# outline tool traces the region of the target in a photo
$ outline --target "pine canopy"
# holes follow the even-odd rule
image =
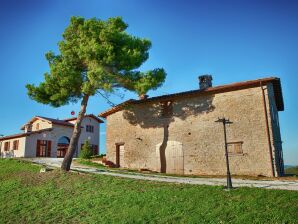
[[[141,72],[137,70],[149,57],[149,50],[152,44],[149,40],[136,37],[129,34],[125,31],[128,26],[120,17],[111,18],[105,21],[94,18],[90,19],[85,19],[81,17],[71,17],[70,24],[63,33],[63,39],[58,43],[60,54],[55,55],[52,51],[45,54],[49,64],[50,72],[44,74],[44,81],[37,86],[30,84],[26,85],[29,97],[41,103],[57,107],[80,100],[84,95],[93,96],[100,90],[111,92],[116,88],[124,88],[135,92],[139,95],[145,94],[151,89],[156,89],[162,85],[166,76],[164,69],[160,68],[145,72]]]

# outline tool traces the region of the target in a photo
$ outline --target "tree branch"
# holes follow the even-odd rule
[[[107,97],[104,93],[100,92],[100,90],[95,91],[102,96],[107,102],[110,106],[114,107],[116,104],[115,104],[111,101],[109,100],[108,95]]]

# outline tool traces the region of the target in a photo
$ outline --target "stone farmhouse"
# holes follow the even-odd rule
[[[191,175],[226,175],[226,169],[223,124],[215,122],[218,118],[225,117],[234,123],[227,125],[228,153],[231,173],[235,175],[244,175],[281,176],[284,172],[282,145],[280,132],[278,112],[284,110],[284,106],[280,78],[266,78],[213,87],[211,75],[199,76],[199,88],[196,90],[136,100],[128,100],[98,115],[106,119],[106,136],[107,160],[113,162],[116,166],[134,169],[143,169],[167,173]]]
[[[65,156],[73,130],[74,125],[76,121],[75,117],[63,120],[55,119],[40,116],[36,116],[21,127],[23,133],[7,136],[0,138],[0,143],[1,157],[7,158],[14,157],[55,157],[62,158]],[[86,139],[91,145],[95,155],[99,153],[99,124],[104,122],[93,114],[85,116],[82,122],[82,130],[79,142],[79,147],[75,154],[76,158],[79,154],[80,150]]]

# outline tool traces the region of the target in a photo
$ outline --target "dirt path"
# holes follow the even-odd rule
[[[120,172],[102,169],[92,168],[82,165],[75,165],[77,164],[71,166],[71,170],[80,172],[84,172],[102,175],[106,175],[127,178],[142,180],[155,181],[173,183],[194,184],[201,185],[226,186],[226,178],[214,178],[194,177],[175,177],[158,175],[150,174],[142,174],[134,172]],[[298,191],[298,181],[280,180],[259,180],[237,179],[233,179],[233,187],[253,187],[269,189],[273,189],[294,190]],[[25,160],[44,165],[52,167],[60,167],[63,159],[49,158],[30,158]]]

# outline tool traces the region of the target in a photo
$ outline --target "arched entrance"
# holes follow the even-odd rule
[[[57,158],[64,158],[65,155],[67,151],[68,146],[69,146],[70,139],[68,137],[64,136],[60,138],[59,138],[57,146]]]

